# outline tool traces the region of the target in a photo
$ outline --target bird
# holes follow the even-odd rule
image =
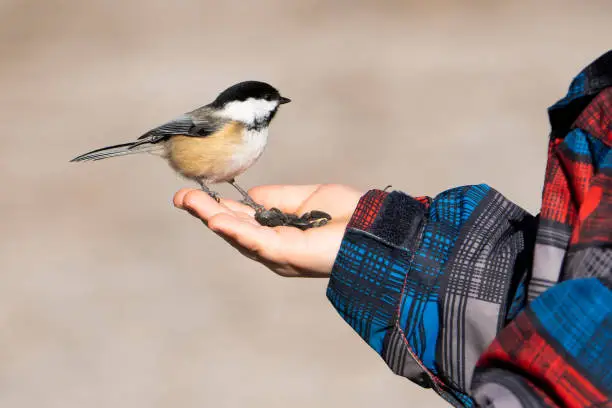
[[[203,191],[219,202],[221,195],[211,189],[210,185],[226,182],[232,185],[242,196],[241,202],[258,211],[263,210],[263,206],[256,203],[243,188],[236,183],[235,178],[242,174],[260,158],[267,144],[269,126],[281,105],[291,102],[289,98],[282,96],[276,88],[266,82],[256,81],[245,81],[233,85],[221,92],[213,102],[190,111],[148,131],[133,141],[101,148],[82,154],[69,161],[74,162],[96,161],[108,158],[143,153],[153,154],[166,159],[172,169],[184,177],[198,183]]]

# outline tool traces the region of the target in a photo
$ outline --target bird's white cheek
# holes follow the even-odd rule
[[[228,103],[220,113],[220,115],[229,119],[249,124],[254,123],[269,116],[272,111],[277,107],[278,102],[274,101],[268,101],[261,99],[256,99],[250,98],[245,101],[236,101]]]

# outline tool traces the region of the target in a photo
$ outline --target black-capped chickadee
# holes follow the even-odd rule
[[[173,169],[183,176],[199,183],[202,189],[218,201],[220,195],[210,189],[208,185],[224,182],[228,182],[238,190],[243,197],[242,202],[257,210],[262,211],[263,207],[255,202],[235,181],[236,177],[244,172],[257,161],[266,147],[268,136],[268,127],[280,105],[288,103],[290,99],[280,95],[279,91],[267,83],[255,81],[246,81],[234,85],[225,90],[211,103],[184,114],[166,123],[147,132],[135,141],[106,147],[83,154],[71,160],[73,162],[94,161],[112,157],[141,153],[152,153],[164,157]]]

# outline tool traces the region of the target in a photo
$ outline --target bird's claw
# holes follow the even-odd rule
[[[217,193],[212,191],[208,191],[210,192],[207,192],[210,197],[214,199],[217,203],[220,203],[221,199],[220,194]]]
[[[200,181],[199,182],[200,186],[202,191],[206,193],[218,203],[220,203],[221,198],[219,193],[213,191],[206,186],[207,185]]]

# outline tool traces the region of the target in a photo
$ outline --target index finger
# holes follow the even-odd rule
[[[206,193],[200,190],[192,189],[182,189],[177,192],[174,197],[174,205],[178,208],[190,211],[194,215],[205,221],[220,213],[226,213],[231,214],[232,211],[227,207],[217,202]]]

